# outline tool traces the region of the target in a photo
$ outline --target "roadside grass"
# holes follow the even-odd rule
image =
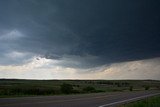
[[[156,96],[144,99],[145,100],[141,100],[134,102],[126,104],[125,104],[119,107],[160,107],[160,95],[158,96]]]

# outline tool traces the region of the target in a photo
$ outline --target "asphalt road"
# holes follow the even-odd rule
[[[138,91],[136,92],[123,92],[105,93],[92,94],[74,95],[56,96],[51,96],[33,97],[13,98],[0,98],[0,107],[113,107],[117,105],[125,102],[129,102],[135,100],[156,95],[160,95],[160,91]]]

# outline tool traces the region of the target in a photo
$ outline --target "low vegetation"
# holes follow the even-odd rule
[[[156,97],[147,98],[143,100],[138,101],[131,103],[122,105],[121,107],[160,107],[160,96],[154,96]]]
[[[25,80],[7,79],[0,79],[0,97],[4,97],[21,96],[28,96],[47,95],[51,95],[70,94],[89,93],[105,92],[124,91],[147,90],[160,89],[160,81],[146,80],[103,80]]]

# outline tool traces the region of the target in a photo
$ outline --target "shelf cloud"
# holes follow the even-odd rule
[[[100,0],[60,0],[61,1],[53,0],[14,0],[4,0],[0,2],[0,58],[0,66],[4,69],[0,69],[0,77],[2,78],[11,73],[5,74],[10,71],[8,68],[20,67],[29,63],[34,59],[37,61],[44,59],[43,61],[51,61],[49,64],[39,68],[39,71],[43,71],[44,68],[48,70],[54,66],[56,67],[60,67],[62,72],[77,71],[75,72],[80,74],[94,73],[89,71],[92,69],[97,70],[96,75],[98,72],[102,74],[101,70],[104,69],[104,65],[108,70],[110,66],[113,73],[118,72],[111,77],[117,78],[119,73],[123,74],[121,78],[129,77],[134,73],[141,76],[144,72],[144,76],[134,77],[135,78],[147,78],[151,71],[155,75],[151,77],[152,79],[160,77],[154,77],[160,74],[158,67],[160,54],[160,19],[159,8],[160,1],[132,0],[129,1],[125,0]],[[145,64],[149,63],[144,61],[149,61],[150,68],[146,69]],[[36,73],[37,68],[30,70]],[[57,78],[50,76],[45,76],[48,78]],[[52,75],[52,73],[48,71],[48,75]],[[66,72],[66,77],[71,78],[68,75]],[[152,60],[158,61],[152,63]],[[129,68],[134,66],[134,69]],[[142,64],[138,65],[140,61]],[[105,79],[110,78],[106,76]],[[11,71],[14,72],[15,68]],[[39,78],[36,75],[35,78]],[[60,74],[58,77],[61,78]]]

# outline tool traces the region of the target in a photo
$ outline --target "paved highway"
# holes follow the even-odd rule
[[[152,96],[156,95],[160,95],[160,91],[138,91],[136,92],[123,92],[105,93],[92,94],[74,95],[56,96],[51,96],[33,97],[13,98],[0,98],[0,107],[111,107],[109,106],[113,107],[119,104],[136,100],[141,99]]]

